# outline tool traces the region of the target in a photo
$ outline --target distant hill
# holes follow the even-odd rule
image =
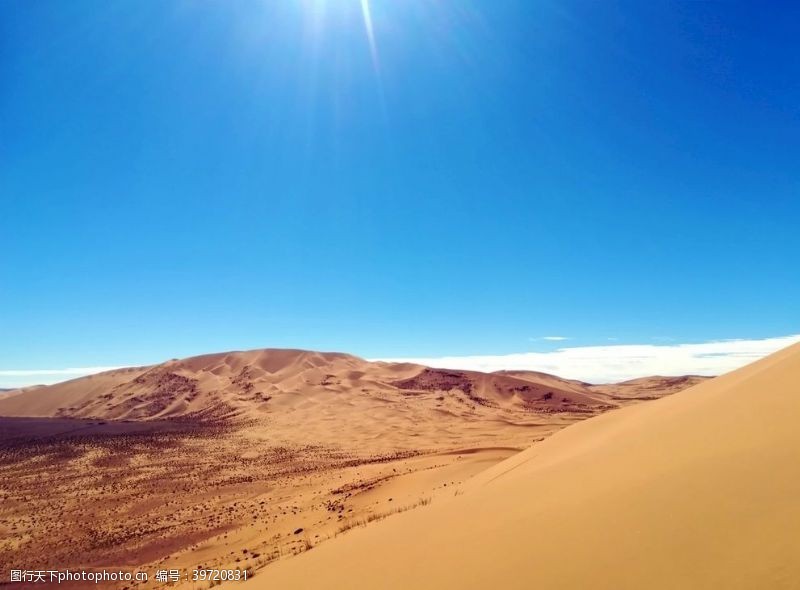
[[[23,391],[0,400],[0,415],[9,416],[63,417],[138,420],[174,418],[208,421],[269,418],[273,413],[332,402],[364,403],[374,405],[379,397],[409,401],[445,412],[456,410],[507,411],[550,413],[569,412],[593,412],[618,406],[644,393],[658,395],[694,384],[694,378],[665,378],[613,386],[596,386],[532,371],[484,372],[438,369],[407,363],[370,362],[349,354],[277,349],[264,349],[244,352],[217,353],[170,361],[153,366],[125,368]]]

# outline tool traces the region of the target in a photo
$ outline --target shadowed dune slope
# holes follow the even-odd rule
[[[595,589],[800,588],[800,361],[800,345],[795,345],[742,369],[659,400],[618,410],[578,423],[473,478],[458,495],[343,535],[298,557],[267,567],[246,588],[337,589],[591,588]]]

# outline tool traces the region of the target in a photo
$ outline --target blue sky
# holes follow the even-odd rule
[[[275,346],[347,351],[371,358],[488,355],[554,350],[566,344],[543,336],[568,336],[570,345],[681,343],[784,336],[800,332],[800,176],[800,60],[800,6],[749,2],[636,2],[370,0],[375,52],[371,51],[361,0],[0,2],[0,370],[141,364],[210,351]]]

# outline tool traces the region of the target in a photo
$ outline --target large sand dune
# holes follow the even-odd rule
[[[408,363],[370,362],[349,354],[277,349],[261,349],[251,351],[210,354],[144,367],[118,369],[57,384],[7,392],[7,399],[0,399],[0,416],[61,417],[127,420],[161,420],[171,418],[211,419],[256,418],[329,401],[333,395],[348,403],[356,399],[378,401],[380,395],[391,395],[394,399],[415,398],[415,405],[432,405],[446,413],[458,409],[528,410],[543,413],[586,412],[618,406],[618,402],[649,397],[643,393],[649,388],[661,395],[689,386],[693,377],[646,378],[627,384],[598,386],[531,371],[484,373],[474,371],[435,369]]]
[[[248,583],[251,588],[312,589],[514,589],[770,588],[800,588],[800,345],[796,345],[749,366],[663,399],[611,412],[566,428],[543,442],[488,469],[465,484],[451,497],[341,536],[298,557],[273,564]]]
[[[298,445],[319,444],[330,446],[365,444],[374,452],[485,446],[497,438],[497,444],[523,447],[567,424],[638,399],[615,396],[613,386],[595,386],[536,372],[497,373],[436,369],[408,363],[370,362],[348,354],[295,350],[267,349],[204,355],[150,366],[120,369],[23,392],[0,400],[0,417],[47,417],[138,421],[174,419],[199,423],[259,424],[267,428],[272,442]],[[670,386],[660,383],[655,388],[664,393],[671,392]],[[510,440],[506,433],[515,432]]]
[[[41,388],[0,401],[0,415],[11,416],[63,417],[142,420],[182,417],[201,419],[252,418],[301,406],[312,401],[327,401],[333,394],[364,398],[380,394],[402,395],[419,398],[417,403],[428,403],[434,392],[458,392],[458,403],[493,408],[516,407],[547,411],[573,410],[609,405],[609,396],[591,391],[590,386],[539,373],[504,374],[434,369],[415,364],[370,362],[348,354],[273,349],[220,353],[169,361],[155,366],[120,369]],[[436,395],[437,405],[447,408],[447,400]]]

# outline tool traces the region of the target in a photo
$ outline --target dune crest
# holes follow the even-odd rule
[[[335,589],[480,588],[796,588],[800,575],[799,545],[800,508],[800,345],[795,345],[747,367],[663,399],[605,414],[562,430],[540,444],[499,463],[467,482],[457,496],[343,536],[298,558],[273,564],[248,584],[252,588],[296,589],[322,587]]]

